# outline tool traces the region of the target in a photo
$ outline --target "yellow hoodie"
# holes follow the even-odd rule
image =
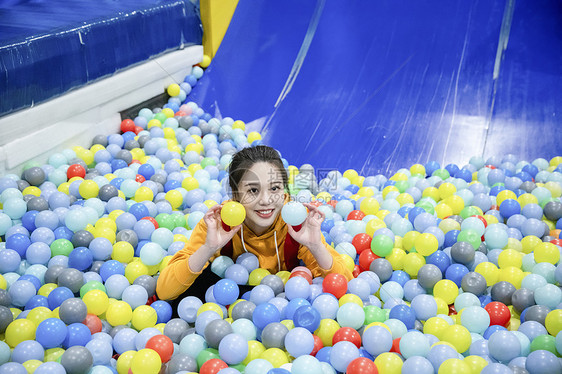
[[[286,270],[284,258],[284,248],[288,227],[279,214],[270,229],[260,236],[255,235],[249,227],[244,224],[232,239],[233,255],[234,261],[240,255],[245,252],[244,247],[259,258],[260,268],[265,268],[273,274],[281,270]],[[159,298],[163,300],[175,299],[189,288],[194,281],[203,272],[193,272],[190,268],[188,262],[189,257],[199,249],[206,242],[207,227],[203,219],[196,226],[184,248],[174,255],[167,266],[161,271],[157,283],[156,291]],[[298,256],[311,271],[314,277],[324,276],[330,273],[338,273],[343,275],[349,280],[353,278],[352,274],[346,267],[341,255],[328,245],[322,235],[322,242],[333,257],[332,269],[322,269],[317,263],[315,258],[306,246],[299,245]],[[280,260],[280,270],[278,261],[275,240],[276,236]],[[220,255],[220,249],[203,268]],[[243,230],[244,245],[243,247],[241,236]]]

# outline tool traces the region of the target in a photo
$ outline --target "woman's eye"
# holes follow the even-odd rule
[[[255,194],[259,191],[258,190],[257,188],[251,188],[249,191],[250,193]]]
[[[273,188],[272,186],[272,191],[276,192],[277,191],[280,189],[278,186],[274,186]]]

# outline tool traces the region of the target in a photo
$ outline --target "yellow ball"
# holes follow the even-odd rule
[[[402,245],[403,249],[409,252],[410,251],[414,248],[415,243],[415,239],[420,235],[422,235],[417,231],[408,231],[404,236],[402,241]]]
[[[5,333],[5,342],[12,348],[16,347],[20,342],[27,340],[35,340],[35,334],[36,326],[33,322],[28,319],[17,319],[10,323],[7,327]]]
[[[199,188],[199,184],[196,178],[192,177],[186,177],[182,182],[182,187],[188,191],[195,189]]]
[[[91,180],[85,180],[80,184],[79,188],[79,192],[81,196],[85,199],[93,198],[98,196],[99,191],[99,187],[95,181]]]
[[[202,60],[199,64],[202,68],[205,68],[209,66],[211,62],[211,57],[207,55],[203,55],[203,59]]]
[[[444,361],[439,367],[438,374],[472,374],[472,371],[469,365],[463,360],[455,358],[451,358]]]
[[[488,361],[482,357],[474,355],[471,355],[464,358],[465,363],[467,363],[473,374],[474,373],[480,373],[484,367],[488,365]]]
[[[463,353],[469,349],[472,341],[471,335],[469,331],[464,326],[455,324],[450,326],[446,328],[442,335],[441,339],[453,345],[459,353]]]
[[[438,218],[442,219],[446,219],[444,218],[450,216],[454,213],[453,212],[452,208],[448,205],[442,202],[441,202],[435,206],[435,212]]]
[[[425,175],[426,172],[425,167],[424,165],[420,164],[414,164],[409,169],[411,174],[418,174]]]
[[[523,237],[521,241],[522,248],[522,252],[526,254],[528,254],[534,251],[534,249],[538,244],[542,243],[542,240],[536,236],[532,235],[528,235],[528,236]]]
[[[106,228],[104,227],[111,229],[112,231],[116,231],[117,230],[117,226],[114,219],[108,217],[99,218],[95,225],[96,227],[97,228]],[[123,213],[123,211],[121,211],[116,214],[120,214],[119,215]]]
[[[130,367],[131,369],[131,364],[135,355],[137,354],[137,351],[136,351],[130,350],[132,351],[127,351],[122,353],[117,360],[116,365],[116,369],[118,373],[119,374],[128,374]]]
[[[232,201],[228,201],[230,202],[225,203],[221,209],[221,218],[224,223],[230,226],[235,226],[239,225],[244,221],[246,216],[246,212],[244,206],[238,202]]]
[[[358,190],[357,195],[359,195],[361,197],[370,197],[374,195],[374,190],[368,187],[362,187]]]
[[[261,357],[261,355],[266,349],[262,343],[258,341],[254,340],[250,340],[249,342],[248,340],[248,354],[244,360],[243,359],[242,364],[246,365],[251,361]]]
[[[389,261],[392,266],[393,270],[402,270],[404,266],[404,260],[406,255],[405,251],[399,248],[393,248],[389,256],[384,257]]]
[[[414,204],[414,200],[412,196],[410,194],[406,193],[401,193],[396,197],[396,201],[401,205],[399,206],[403,206],[407,204]]]
[[[443,232],[445,234],[452,230],[461,230],[461,225],[456,221],[454,219],[446,218],[447,219],[443,219],[439,224],[439,227]],[[436,205],[439,206],[439,205],[440,204]]]
[[[384,188],[382,192],[383,198],[384,199],[386,199],[387,195],[392,192],[400,192],[398,188],[392,185],[389,185]]]
[[[294,321],[292,320],[287,319],[283,320],[279,323],[282,323],[289,331],[295,328]]]
[[[334,320],[330,319],[321,319],[318,329],[313,333],[320,338],[324,346],[333,346],[332,341],[333,337],[336,332],[341,326]]]
[[[451,183],[445,182],[440,185],[438,189],[439,193],[440,199],[445,199],[453,195],[457,190],[455,186]]]
[[[401,358],[397,354],[390,352],[384,352],[375,358],[374,362],[377,368],[379,374],[400,374],[402,368],[403,362]]]
[[[499,270],[496,265],[490,262],[482,262],[476,266],[474,271],[482,275],[485,279],[488,287],[492,286],[496,283],[499,276]]]
[[[173,209],[178,209],[183,203],[183,197],[180,191],[176,190],[169,190],[165,195],[165,199],[169,202]]]
[[[420,235],[415,239],[415,248],[417,252],[424,256],[428,256],[435,252],[438,248],[438,241],[436,237],[432,234],[428,233],[424,233]]]
[[[562,194],[562,184],[558,182],[549,181],[543,186],[550,191],[553,198],[559,198]]]
[[[255,141],[257,140],[261,140],[262,138],[261,134],[260,134],[257,132],[250,132],[247,137],[248,143],[251,144]]]
[[[498,264],[500,269],[513,266],[514,267],[521,268],[522,264],[522,257],[523,257],[521,253],[513,249],[508,249],[503,250],[498,257]]]
[[[534,247],[534,258],[537,263],[546,262],[555,265],[559,262],[560,258],[560,251],[556,245],[549,242],[543,242]]]
[[[167,91],[168,95],[172,97],[177,96],[180,94],[180,90],[181,90],[179,85],[174,83],[175,84],[171,84],[167,87]]]
[[[143,305],[136,307],[132,314],[132,322],[131,320],[132,325],[136,330],[141,331],[142,329],[155,326],[157,321],[157,314],[155,309],[150,306],[146,305]]]
[[[132,245],[128,242],[124,241],[119,241],[113,245],[112,259],[123,263],[127,263],[131,262],[134,256],[134,249]]]
[[[26,318],[32,322],[37,326],[43,321],[49,318],[53,318],[53,313],[49,308],[43,307],[36,307],[31,310],[28,314]]]
[[[35,372],[35,371],[43,362],[39,360],[35,359],[31,359],[26,361],[22,364],[26,370],[28,374],[31,374]]]
[[[439,317],[430,317],[425,323],[422,331],[426,334],[431,334],[435,336],[440,339],[443,332],[450,326],[448,322],[444,319]]]
[[[106,318],[108,323],[113,326],[124,325],[130,322],[132,318],[133,312],[131,306],[127,302],[123,301],[117,301],[110,304],[107,309],[106,314]]]
[[[438,297],[434,297],[436,301],[437,307],[437,314],[442,314],[447,315],[449,312],[449,308],[447,303],[442,299]]]
[[[217,313],[222,319],[224,317],[223,312],[219,305],[215,303],[207,302],[208,303],[204,303],[201,307],[200,306],[197,312],[197,316],[206,311],[213,311]]]
[[[434,296],[442,299],[449,305],[453,303],[459,294],[459,289],[456,284],[452,281],[447,279],[442,279],[435,284],[433,291]]]
[[[403,270],[411,277],[417,277],[417,275],[422,266],[426,264],[426,261],[424,257],[418,253],[412,252],[407,254],[404,258],[403,263]]]
[[[538,204],[538,199],[533,195],[529,193],[527,193],[520,195],[517,199],[518,203],[519,202],[521,209],[524,208],[525,205],[530,204]]]
[[[148,201],[152,201],[154,197],[154,195],[152,191],[149,187],[144,186],[140,186],[136,191],[134,196],[134,200],[137,202]]]
[[[65,350],[61,348],[53,348],[45,350],[44,362],[48,362],[55,361],[65,352]]]
[[[147,124],[147,129],[151,129],[153,127],[162,127],[162,123],[157,119],[151,119]]]
[[[343,177],[347,178],[351,183],[354,183],[355,179],[359,177],[359,175],[357,171],[353,169],[348,169],[343,173]]]
[[[366,233],[370,236],[372,237],[377,230],[381,228],[385,228],[386,226],[385,222],[382,219],[378,218],[373,218],[367,222],[366,229]]]
[[[547,330],[550,334],[551,335],[556,337],[558,334],[562,329],[562,309],[555,309],[553,310],[547,314],[545,321],[545,326]]]
[[[498,278],[498,282],[501,281],[506,281],[512,284],[518,289],[520,288],[524,275],[523,271],[519,267],[509,266],[499,270]]]
[[[109,305],[109,299],[106,293],[100,290],[92,290],[83,295],[82,301],[87,305],[88,313],[94,314],[98,316],[106,312]]]
[[[372,197],[366,197],[361,201],[360,206],[360,210],[367,215],[375,215],[380,208],[379,202],[378,204],[378,200]]]
[[[41,195],[41,191],[38,187],[32,186],[28,186],[30,187],[26,187],[22,192],[22,196],[31,195],[38,197]]]
[[[444,203],[448,205],[452,210],[454,214],[459,215],[462,210],[465,206],[464,201],[460,196],[456,195],[452,195],[444,200]]]
[[[92,164],[94,161],[94,154],[92,151],[88,150],[84,150],[79,156],[86,164],[87,165],[92,165]]]
[[[290,277],[291,273],[287,271],[281,271],[276,273],[277,276],[280,277],[284,284],[286,284],[286,283]]]
[[[232,125],[232,129],[238,129],[245,130],[245,124],[244,122],[240,120],[236,120]]]
[[[513,191],[509,190],[506,189],[499,192],[496,197],[496,205],[499,207],[504,200],[511,199],[517,200],[517,196]]]
[[[248,285],[254,286],[259,285],[262,279],[266,276],[271,274],[267,269],[259,268],[255,268],[249,275]]]
[[[330,193],[326,192],[321,192],[317,195],[316,196],[316,200],[324,202],[327,202],[331,200],[332,196]]]
[[[354,294],[344,294],[339,300],[339,305],[340,307],[345,304],[350,303],[354,303],[360,306],[360,307],[364,307],[363,301],[362,301],[360,297]]]
[[[0,289],[2,289],[6,290],[7,288],[7,282],[3,276],[3,275],[0,274]],[[40,288],[39,292],[41,290]]]
[[[352,272],[355,266],[355,262],[354,261],[349,255],[345,254],[341,254],[340,257],[343,261],[346,268],[351,272]]]
[[[259,358],[263,359],[269,362],[276,368],[278,368],[285,364],[289,362],[289,359],[286,353],[282,350],[278,348],[270,348],[262,352]]]

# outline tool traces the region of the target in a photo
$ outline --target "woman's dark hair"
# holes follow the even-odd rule
[[[259,146],[245,148],[234,154],[229,167],[229,184],[234,198],[238,190],[238,184],[246,172],[248,170],[255,164],[259,162],[265,162],[273,164],[278,169],[279,175],[282,178],[284,189],[288,191],[288,177],[283,163],[277,150],[268,146],[259,145]]]

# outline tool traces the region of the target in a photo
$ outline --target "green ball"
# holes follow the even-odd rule
[[[208,361],[212,359],[220,359],[220,356],[217,349],[212,348],[208,348],[201,351],[200,352],[197,356],[196,360],[197,362],[199,370],[203,364]]]
[[[364,307],[365,315],[365,325],[367,325],[374,322],[382,322],[386,321],[386,313],[382,309],[378,307],[373,305],[369,305],[369,306]]]
[[[538,350],[545,350],[549,351],[558,356],[559,355],[556,350],[556,338],[553,336],[545,334],[546,335],[538,335],[531,343],[530,348],[531,352]]]
[[[373,253],[380,257],[385,257],[391,253],[394,246],[394,242],[389,236],[383,235],[376,235],[371,242],[371,249]]]
[[[445,180],[449,178],[450,177],[450,173],[445,169],[438,169],[433,172],[432,176],[437,176],[443,180]]]
[[[216,166],[216,162],[215,160],[211,158],[206,157],[200,162],[202,168],[204,168],[209,165]]]
[[[59,255],[69,256],[69,254],[73,251],[74,247],[70,241],[66,239],[62,238],[61,239],[57,239],[52,242],[50,246],[52,257]]]
[[[467,229],[468,230],[462,230],[459,234],[457,238],[457,242],[467,242],[471,244],[476,251],[480,246],[481,244],[481,237],[475,231]]]
[[[434,208],[434,206],[429,202],[425,200],[421,200],[417,202],[414,206],[419,207],[425,210],[425,212],[426,212],[433,215],[435,211]]]
[[[159,120],[162,124],[166,121],[167,117],[164,113],[161,112],[154,115],[154,119],[155,119]]]
[[[169,229],[171,232],[175,227],[174,218],[170,215],[166,213],[159,213],[155,218],[159,226],[159,227],[163,227]]]
[[[80,296],[81,298],[88,292],[92,290],[98,290],[102,291],[106,294],[106,289],[104,285],[101,282],[97,281],[89,281],[80,288]]]
[[[402,181],[397,181],[394,186],[398,189],[400,193],[404,193],[409,187],[409,183],[408,181],[400,180]]]
[[[183,213],[181,214],[172,214],[171,217],[173,218],[174,226],[176,227],[180,227],[187,228],[187,222],[184,214]]]
[[[475,207],[469,206],[464,208],[463,208],[460,213],[460,216],[464,219],[465,219],[472,216],[479,215],[480,213]]]

